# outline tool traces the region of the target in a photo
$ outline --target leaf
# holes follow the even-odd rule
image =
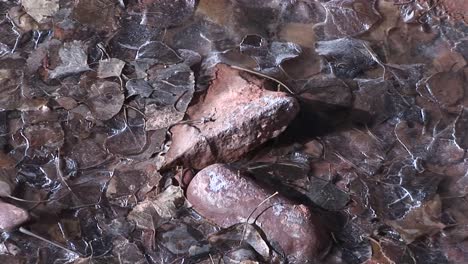
[[[394,80],[398,83],[397,88],[400,93],[404,95],[416,95],[416,86],[419,81],[423,78],[424,68],[424,64],[397,65],[391,64],[386,64],[386,69],[390,72]]]
[[[280,66],[282,62],[296,57],[300,55],[302,51],[301,47],[295,43],[289,42],[282,42],[274,41],[270,43],[262,37],[257,35],[246,35],[240,45],[240,51],[244,54],[251,56],[256,62],[259,70],[268,72],[273,71],[276,67]]]
[[[287,11],[291,10],[295,1],[259,1],[237,0],[232,2],[232,12],[234,16],[231,20],[234,20],[237,28],[233,29],[242,32],[258,32],[265,35],[275,34],[283,19],[287,20],[289,18],[294,16],[288,16]]]
[[[81,141],[74,145],[69,156],[77,162],[80,169],[84,169],[93,167],[103,163],[107,158],[107,154],[102,147],[96,142],[92,139],[88,139]]]
[[[167,249],[173,254],[179,256],[186,256],[188,257],[194,253],[191,252],[201,253],[205,254],[209,252],[209,247],[203,247],[201,240],[203,239],[203,235],[199,231],[192,227],[180,221],[173,221],[163,224],[157,229],[156,234],[157,243],[163,246]],[[201,250],[205,252],[196,252]]]
[[[299,184],[308,178],[308,174],[310,170],[309,166],[307,164],[308,161],[304,162],[297,161],[293,161],[287,159],[283,160],[280,160],[274,163],[264,162],[257,162],[249,164],[247,170],[256,176],[254,177],[260,180],[274,181],[286,183],[292,183]]]
[[[305,195],[313,202],[317,205],[327,210],[334,211],[338,211],[346,206],[350,199],[349,194],[346,193],[337,188],[335,185],[328,181],[323,180],[318,178],[312,177],[310,183],[307,188]]]
[[[261,261],[262,257],[250,246],[249,245],[245,245],[234,249],[226,253],[223,258],[224,261],[230,263],[239,263],[258,264],[263,263],[263,261]]]
[[[151,76],[149,80],[150,85],[154,88],[154,91],[148,100],[145,112],[147,119],[147,130],[155,130],[168,127],[182,120],[193,95],[195,82],[193,73],[187,65],[183,64],[177,64],[161,70],[157,71],[154,76]]]
[[[142,152],[135,155],[131,155],[130,158],[141,161],[148,160],[152,159],[158,166],[162,165],[158,163],[164,161],[158,158],[163,158],[160,154],[166,151],[164,143],[166,142],[166,129],[160,129],[156,130],[147,131],[146,144]]]
[[[165,28],[179,25],[185,21],[190,18],[195,10],[196,2],[195,0],[145,0],[143,6],[145,9],[145,11],[148,15],[148,23],[153,25],[157,25]]]
[[[12,190],[9,184],[4,181],[0,181],[0,197],[8,197],[12,194]]]
[[[11,195],[13,190],[15,186],[13,183],[13,178],[16,176],[17,172],[15,166],[16,165],[14,160],[1,152],[0,153],[0,197],[7,197]]]
[[[208,56],[211,52],[217,53],[235,48],[240,43],[236,40],[233,40],[231,36],[222,25],[217,24],[207,18],[196,16],[190,23],[176,33],[173,38],[174,47],[178,49],[188,49],[196,52],[203,56]]]
[[[81,0],[75,1],[72,13],[73,19],[83,25],[89,27],[98,31],[106,31],[110,32],[114,30],[118,27],[118,15],[120,14],[118,6],[111,0]]]
[[[420,159],[425,161],[430,164],[437,165],[445,165],[456,164],[462,161],[464,154],[464,150],[458,146],[455,140],[443,138],[434,128],[433,135],[424,132],[425,128],[421,125],[410,122],[401,121],[396,124],[394,132],[399,142],[406,150],[413,159]],[[452,132],[453,127],[450,125],[447,130],[447,132]]]
[[[276,190],[288,197],[295,199],[308,199],[317,205],[330,210],[338,210],[345,206],[349,199],[349,195],[339,190],[336,186],[329,182],[311,176],[314,172],[310,170],[313,166],[309,156],[299,152],[294,152],[286,156],[282,157],[275,162],[255,162],[248,165],[247,170],[251,172],[256,181]],[[330,201],[327,201],[327,196]]]
[[[282,18],[285,23],[311,24],[316,24],[321,22],[325,20],[326,14],[325,10],[320,2],[304,2],[298,1],[300,2],[289,1],[291,5],[290,8],[285,8],[285,10],[282,10]]]
[[[132,109],[126,109],[123,114],[114,118],[116,125],[111,127],[116,132],[112,134],[106,139],[105,145],[109,152],[114,154],[118,154],[124,156],[131,155],[135,155],[141,153],[144,149],[147,144],[147,134],[145,130],[145,121],[142,115],[136,111]]]
[[[157,188],[160,180],[161,176],[157,171],[156,165],[150,161],[140,162],[132,162],[129,161],[125,162],[121,162],[115,169],[112,177],[107,186],[106,195],[111,203],[124,207],[130,207],[135,206],[138,200],[144,199],[147,193],[154,188]]]
[[[395,262],[387,256],[386,255],[379,242],[373,239],[369,239],[372,247],[372,258],[364,263],[365,264],[395,264]]]
[[[326,20],[320,25],[320,29],[323,30],[323,35],[321,35],[321,39],[331,39],[355,36],[365,33],[380,20],[381,16],[374,8],[376,1],[374,0],[333,0],[322,3],[327,13]]]
[[[154,230],[163,223],[175,217],[177,212],[185,203],[185,197],[181,188],[174,186],[170,186],[163,192],[159,194],[153,199],[147,199],[136,206],[128,215],[127,219],[135,222],[137,228],[145,230]]]
[[[161,39],[164,33],[164,30],[149,26],[141,23],[141,17],[137,16],[131,16],[126,19],[122,19],[120,25],[119,30],[115,34],[110,41],[109,46],[109,52],[111,57],[120,59],[129,62],[133,61],[139,48],[147,43],[152,41]]]
[[[61,62],[55,69],[49,72],[49,77],[53,79],[56,78],[60,78],[72,74],[79,73],[90,70],[90,69],[87,63],[87,55],[84,44],[80,41],[71,41],[63,44],[59,51],[59,55]]]
[[[100,120],[108,120],[120,112],[124,102],[124,96],[119,84],[114,82],[98,80],[92,84],[86,101],[87,104],[90,108],[96,118]]]
[[[422,241],[416,241],[407,247],[406,254],[406,259],[402,259],[400,263],[411,263],[418,264],[416,263],[435,264],[447,264],[452,263],[447,260],[447,254],[433,245],[430,240],[427,239]]]
[[[98,72],[98,76],[99,78],[118,77],[121,75],[123,67],[125,66],[125,62],[115,58],[109,58],[111,59],[104,60],[100,60],[99,63]]]
[[[202,59],[201,55],[198,52],[186,49],[178,49],[177,52],[181,55],[179,56],[183,59],[183,63],[191,67],[195,65],[200,63]]]
[[[385,219],[397,221],[402,218],[406,217],[411,211],[417,209],[423,204],[435,198],[440,183],[443,178],[442,176],[428,171],[420,172],[415,168],[411,159],[395,162],[388,168],[386,175],[375,175],[373,179],[377,181],[366,181],[368,187],[370,191],[369,198],[371,205],[377,216]]]
[[[246,224],[237,224],[228,228],[220,230],[219,232],[212,234],[208,237],[208,240],[212,246],[217,248],[223,251],[228,251],[241,245],[248,245],[258,254],[264,258],[262,259],[268,260],[272,253],[269,245],[264,239],[264,235],[262,231],[257,227],[253,225],[245,223]]]
[[[195,0],[148,0],[143,2],[144,13],[146,13],[148,17],[148,24],[164,28],[179,25],[185,21],[190,18],[195,10],[196,2]]]
[[[64,141],[64,133],[59,123],[53,122],[55,123],[49,122],[51,123],[42,123],[34,125],[28,126],[25,128],[24,135],[28,140],[31,147],[37,148],[46,147],[54,150],[59,148],[63,145]]]
[[[441,223],[439,217],[441,213],[441,201],[439,196],[435,196],[432,200],[427,201],[418,207],[411,209],[402,219],[393,221],[387,222],[398,231],[407,244],[410,244],[418,238],[424,235],[432,235],[442,230],[446,226]]]
[[[145,98],[149,97],[152,93],[154,89],[153,88],[148,82],[143,79],[132,79],[127,81],[126,85],[127,93],[127,97],[132,97],[130,96],[138,95]]]
[[[321,111],[325,110],[325,107],[349,107],[352,103],[352,97],[351,90],[347,84],[336,78],[332,78],[325,76],[318,76],[307,80],[302,83],[298,92],[301,100],[306,101],[308,106],[315,104],[323,103],[323,105],[317,106],[317,110]]]
[[[373,135],[371,131],[368,132],[357,129],[353,129],[345,131],[332,133],[324,139],[325,147],[329,150],[325,155],[325,159],[335,161],[335,163],[342,163],[342,166],[352,167],[360,173],[372,175],[382,166],[382,163],[386,155],[387,146],[381,142],[381,140]]]
[[[52,17],[59,9],[59,0],[22,0],[21,2],[26,12],[38,22],[41,23],[45,21],[48,18]]]
[[[142,45],[138,50],[136,56],[136,60],[142,61],[148,61],[152,64],[174,64],[182,61],[178,54],[172,49],[162,42],[158,41],[151,41]]]
[[[376,63],[368,50],[370,43],[366,41],[349,38],[342,38],[338,39],[325,41],[317,41],[315,49],[318,55],[325,56],[331,67],[333,72],[337,77],[348,78],[353,78],[364,71],[372,68]]]
[[[26,183],[31,186],[38,188],[48,189],[52,189],[60,184],[59,180],[57,178],[57,172],[55,164],[55,160],[51,157],[41,157],[35,155],[35,157],[27,157],[23,158],[20,164],[18,164],[18,172],[16,176],[16,180],[23,183]]]
[[[17,108],[20,104],[22,96],[20,87],[23,80],[23,72],[19,66],[20,66],[10,60],[3,60],[0,64],[0,110],[12,110]],[[16,66],[19,69],[15,69]],[[10,64],[10,66],[7,65]]]
[[[457,51],[461,54],[462,54],[466,61],[468,58],[468,40],[464,39],[466,40],[462,40],[455,44],[456,45],[455,47],[456,51]]]
[[[58,200],[63,203],[68,207],[68,203],[71,203],[75,206],[82,207],[80,206],[99,205],[105,196],[105,187],[111,178],[112,176],[112,172],[104,169],[91,169],[84,172],[79,173],[76,178],[73,178],[68,181],[68,184],[71,190],[72,194],[66,197],[72,200],[68,201],[65,199]],[[67,187],[61,190],[64,190],[68,192]],[[91,212],[91,214],[95,214],[95,212]]]
[[[353,93],[355,98],[353,108],[366,112],[370,115],[369,120],[362,120],[363,123],[372,124],[378,124],[387,119],[405,113],[406,109],[410,108],[413,98],[403,96],[398,94],[393,83],[389,81],[384,81],[380,79],[372,79],[368,80],[358,80],[359,89]]]
[[[434,98],[442,107],[447,106],[455,105],[459,101],[463,99],[465,94],[464,87],[464,78],[462,72],[440,72],[435,74],[428,79],[426,83],[426,88]],[[447,89],[448,86],[451,89]]]
[[[149,117],[148,120],[148,125],[147,130],[156,130],[164,128],[167,128],[172,125],[182,120],[185,114],[176,110],[171,107],[166,107],[162,108],[155,105],[150,105],[146,107],[145,115]]]
[[[150,263],[146,259],[144,254],[143,254],[135,243],[131,243],[130,241],[123,237],[119,237],[114,239],[113,244],[113,251],[112,249],[113,254],[116,258],[116,262],[118,259],[118,263],[125,264],[145,264]]]

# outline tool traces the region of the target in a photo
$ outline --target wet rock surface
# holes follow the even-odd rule
[[[299,111],[298,101],[284,93],[269,91],[263,88],[264,81],[250,74],[232,68],[226,65],[220,64],[215,67],[215,78],[208,89],[205,96],[196,103],[188,108],[187,113],[188,117],[185,122],[190,124],[175,125],[171,130],[172,136],[172,144],[166,156],[166,166],[182,165],[196,169],[200,169],[217,162],[233,162],[239,159],[268,140],[276,137],[283,132]]]

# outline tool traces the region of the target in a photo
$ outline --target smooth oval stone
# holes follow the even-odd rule
[[[207,219],[224,228],[231,226],[237,223],[246,222],[249,215],[255,210],[250,218],[249,223],[256,219],[256,223],[264,232],[270,242],[275,241],[280,245],[292,263],[312,263],[317,258],[326,253],[330,246],[330,236],[320,222],[319,218],[308,207],[298,204],[278,195],[264,202],[273,193],[263,188],[246,175],[240,175],[238,171],[228,165],[220,164],[214,164],[200,171],[190,183],[187,189],[187,198],[195,210]]]

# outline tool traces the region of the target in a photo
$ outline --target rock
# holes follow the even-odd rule
[[[309,263],[327,252],[330,245],[329,235],[320,222],[319,218],[306,206],[297,204],[281,196],[275,196],[262,204],[261,203],[273,193],[258,185],[245,175],[239,175],[238,171],[228,165],[214,164],[200,171],[191,182],[187,190],[187,198],[195,210],[203,216],[221,227],[226,228],[240,222],[246,222],[249,215],[255,210],[250,219],[249,223],[256,219],[256,223],[265,233],[269,242],[276,241],[288,256],[292,263]]]
[[[231,162],[237,160],[245,154],[270,139],[276,137],[285,130],[290,121],[295,117],[299,110],[298,101],[284,93],[270,91],[263,89],[264,81],[244,72],[233,69],[226,65],[218,64],[215,73],[216,78],[212,83],[205,96],[187,110],[188,121],[175,126],[171,129],[172,135],[172,144],[167,154],[165,167],[180,165],[200,169],[217,162]]]
[[[442,2],[440,3],[439,3],[443,10],[444,9],[448,13],[452,19],[457,20],[463,21],[468,24],[468,2],[464,0],[444,0],[439,2]]]
[[[11,230],[27,221],[29,217],[28,213],[23,209],[2,201],[0,201],[0,230],[3,231],[7,231]]]

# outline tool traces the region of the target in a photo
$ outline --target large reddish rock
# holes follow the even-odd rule
[[[443,0],[438,3],[447,13],[448,13],[450,17],[456,20],[464,21],[466,24],[468,21],[468,1],[464,0]]]
[[[217,162],[231,162],[237,160],[246,153],[272,138],[276,137],[283,132],[298,112],[299,108],[297,100],[284,93],[264,90],[265,81],[245,72],[241,72],[226,65],[218,64],[215,71],[215,79],[210,86],[205,96],[187,110],[188,120],[172,128],[172,144],[166,156],[165,166],[180,165],[200,169]]]
[[[421,9],[424,12],[420,15],[423,15],[433,9],[437,11],[437,14],[442,14],[444,18],[448,18],[456,22],[463,22],[468,23],[468,1],[464,0],[440,0],[436,1],[428,0],[419,0],[415,1],[399,0],[394,0],[395,3],[400,4],[405,8],[413,6],[413,8]]]
[[[0,231],[9,231],[22,224],[28,220],[29,216],[27,212],[23,209],[2,201],[0,201]]]
[[[228,165],[220,164],[214,164],[204,169],[197,174],[190,183],[187,190],[187,198],[195,210],[205,217],[220,226],[226,228],[237,223],[246,222],[249,215],[255,210],[249,221],[250,224],[256,218],[256,224],[261,227],[270,242],[275,240],[288,256],[292,263],[310,263],[326,253],[330,245],[330,238],[328,233],[322,225],[319,218],[307,207],[293,202],[281,196],[275,196],[263,203],[272,193],[258,185],[250,178],[244,175],[239,175],[238,171]]]

